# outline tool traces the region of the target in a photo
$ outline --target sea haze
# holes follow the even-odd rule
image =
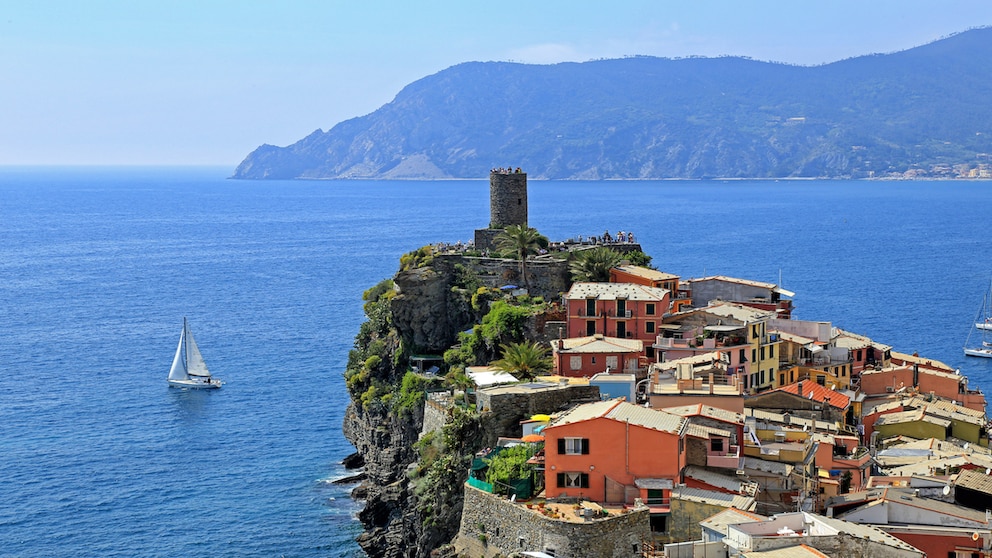
[[[231,181],[228,169],[83,168],[68,169],[0,168],[0,319],[6,328],[0,347],[3,376],[0,403],[0,555],[209,556],[351,556],[360,553],[353,539],[360,531],[349,489],[327,482],[347,474],[338,462],[353,450],[340,434],[346,401],[342,372],[362,315],[360,293],[395,272],[401,254],[434,241],[469,241],[474,229],[489,224],[487,180],[424,182],[352,181]],[[659,269],[686,277],[722,274],[778,283],[795,292],[796,318],[827,321],[903,350],[942,360],[971,376],[972,387],[990,388],[992,362],[962,357],[961,348],[992,274],[986,233],[992,190],[989,182],[530,182],[530,224],[553,239],[632,231]],[[185,315],[213,374],[227,382],[222,390],[200,393],[167,388],[165,381]]]

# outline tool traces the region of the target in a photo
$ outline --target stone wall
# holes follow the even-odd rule
[[[435,261],[440,260],[453,269],[454,264],[460,264],[477,274],[483,285],[496,288],[509,284],[523,285],[523,281],[519,271],[520,265],[518,260],[495,258],[471,257],[446,254],[436,257]],[[527,270],[531,296],[543,296],[547,301],[556,301],[572,286],[567,261],[562,259],[541,258],[527,260]]]
[[[479,389],[476,394],[477,408],[491,418],[492,430],[498,436],[517,437],[521,435],[520,421],[527,419],[536,414],[549,414],[570,408],[579,403],[600,400],[599,387],[586,385],[557,385],[539,389],[522,388],[511,386]]]
[[[671,513],[668,528],[669,542],[681,542],[697,540],[701,537],[701,531],[700,522],[726,509],[722,506],[713,504],[706,504],[694,501],[671,498]]]
[[[431,432],[440,432],[443,427],[446,423],[448,418],[448,411],[453,404],[451,396],[448,392],[436,392],[434,393],[428,393],[424,408],[424,416],[420,436],[421,438]]]
[[[641,543],[651,538],[648,508],[643,507],[622,515],[615,515],[608,518],[587,520],[581,523],[551,519],[521,505],[512,503],[506,499],[465,485],[465,493],[460,530],[454,542],[459,555],[491,558],[520,551],[547,551],[553,549],[554,555],[576,558],[640,557]]]

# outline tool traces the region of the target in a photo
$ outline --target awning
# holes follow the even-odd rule
[[[672,479],[646,478],[641,478],[639,479],[635,479],[634,483],[637,488],[642,489],[656,490],[665,489],[671,490],[674,485]]]
[[[743,325],[713,325],[705,326],[704,330],[716,332],[727,332],[739,330],[743,329],[747,326]]]

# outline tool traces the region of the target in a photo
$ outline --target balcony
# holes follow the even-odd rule
[[[593,312],[594,313],[590,313],[584,308],[578,310],[578,316],[585,318],[598,318],[603,317],[603,313],[598,309]]]
[[[707,455],[707,467],[716,467],[730,469],[742,469],[742,464],[740,447],[735,445],[731,445],[728,452],[724,454],[717,454],[715,453]]]

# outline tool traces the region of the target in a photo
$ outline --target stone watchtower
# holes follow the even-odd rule
[[[475,234],[475,247],[480,250],[487,250],[493,248],[494,239],[502,230],[511,225],[518,225],[526,227],[528,223],[527,186],[527,174],[518,170],[516,172],[495,170],[490,173],[490,221],[488,229],[476,229]]]

